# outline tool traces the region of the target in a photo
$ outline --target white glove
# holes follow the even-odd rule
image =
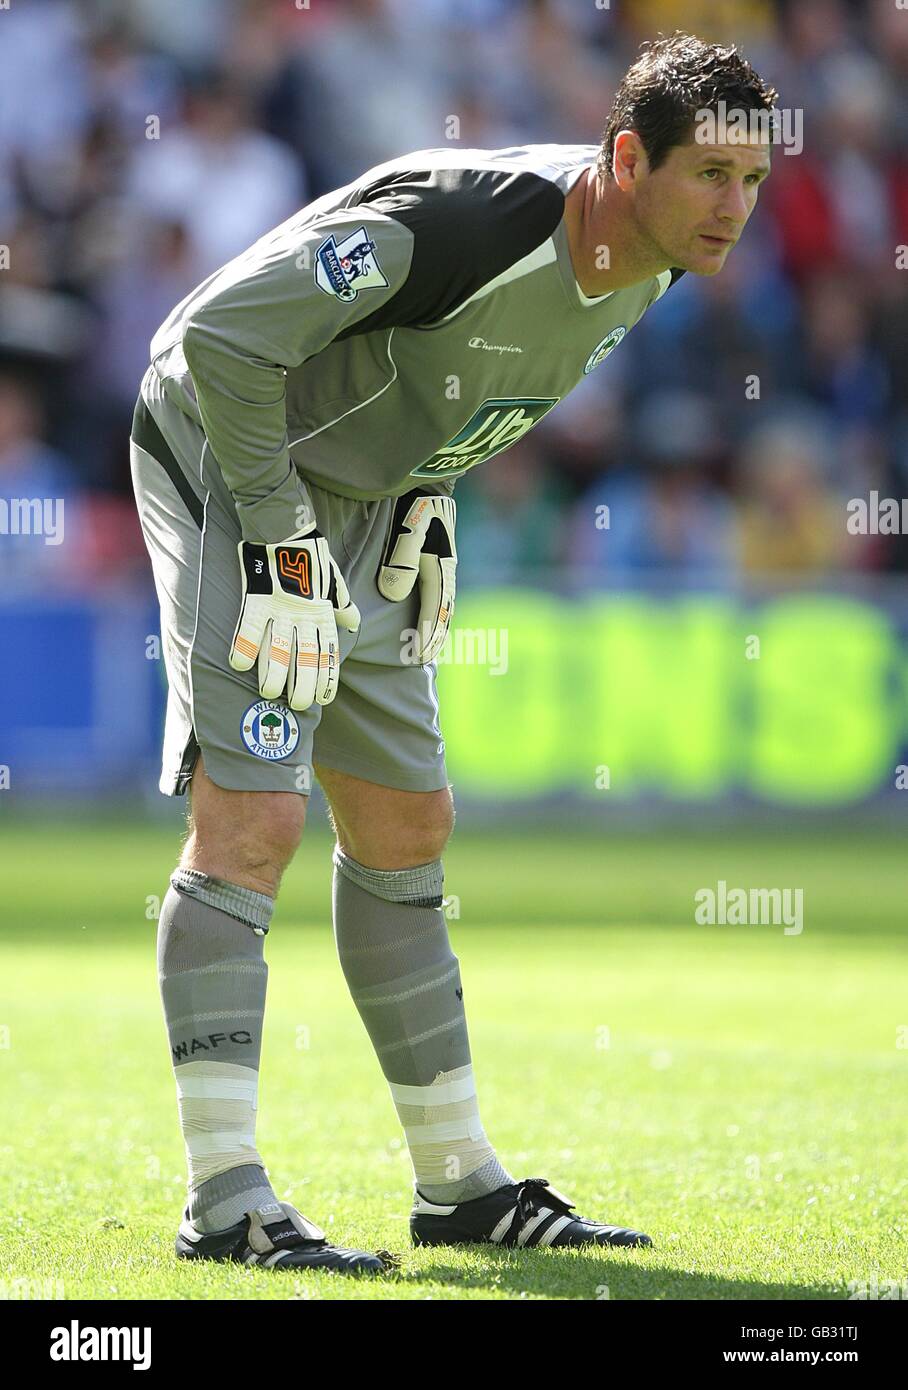
[[[257,658],[259,687],[262,697],[275,701],[286,690],[286,701],[293,710],[306,710],[314,701],[325,706],[336,697],[339,666],[338,625],[353,633],[360,627],[360,613],[350,597],[345,580],[329,552],[327,541],[312,524],[291,538],[274,544],[240,543],[238,548],[243,579],[243,599],[228,664],[236,671],[250,671]]]
[[[420,587],[420,608],[418,624],[419,645],[415,657],[417,663],[424,664],[434,660],[444,643],[453,613],[456,588],[455,501],[448,495],[431,495],[413,491],[397,498],[377,580],[378,589],[385,598],[396,602],[410,596],[418,574]]]

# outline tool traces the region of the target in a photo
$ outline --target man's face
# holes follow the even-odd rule
[[[634,182],[634,210],[641,232],[665,254],[668,264],[703,276],[718,274],[755,207],[760,184],[770,172],[769,143],[760,141],[704,144],[694,142],[672,147],[664,162],[654,171],[649,171],[641,145],[641,165]]]

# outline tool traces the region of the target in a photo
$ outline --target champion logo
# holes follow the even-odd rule
[[[513,344],[503,345],[490,343],[480,336],[474,336],[469,339],[467,344],[470,348],[502,354],[505,353],[513,353],[522,354],[525,350],[521,347]]]

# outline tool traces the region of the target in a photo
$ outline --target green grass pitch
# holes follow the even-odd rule
[[[6,817],[0,841],[4,925],[0,934],[0,1293],[51,1289],[70,1299],[847,1299],[858,1281],[903,1280],[906,1271],[908,1006],[905,994],[904,845],[894,837],[836,833],[681,835],[664,826],[643,833],[456,833],[446,856],[451,938],[461,963],[483,1122],[504,1163],[518,1176],[547,1176],[590,1216],[647,1230],[656,1244],[648,1251],[413,1250],[408,1241],[410,1171],[390,1097],[336,962],[330,926],[330,849],[325,831],[313,828],[290,872],[266,948],[270,974],[257,1137],[275,1188],[345,1243],[400,1252],[399,1273],[370,1281],[177,1263],[171,1246],[184,1194],[184,1161],[154,963],[154,895],[163,895],[179,831],[125,821],[12,826]],[[797,937],[770,926],[694,926],[693,894],[721,878],[731,885],[803,887],[805,928]]]

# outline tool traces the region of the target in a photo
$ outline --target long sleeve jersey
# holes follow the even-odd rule
[[[152,361],[167,397],[201,426],[237,504],[243,534],[247,540],[278,541],[294,533],[309,479],[324,489],[362,501],[416,489],[451,492],[458,476],[514,444],[599,364],[683,271],[671,270],[592,300],[582,294],[575,279],[563,217],[566,195],[597,157],[598,146],[549,144],[490,150],[443,148],[419,151],[372,168],[359,179],[312,202],[204,281],[177,306],[151,341]]]

